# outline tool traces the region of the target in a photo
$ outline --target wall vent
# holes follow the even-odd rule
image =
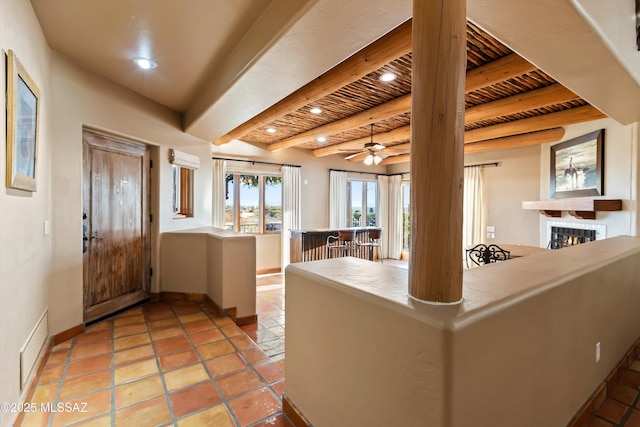
[[[36,361],[48,337],[48,310],[45,311],[34,328],[20,351],[20,379],[21,389],[24,387],[32,371]]]

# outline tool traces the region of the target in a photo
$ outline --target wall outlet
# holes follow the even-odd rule
[[[487,226],[487,232],[492,232],[493,234],[496,230],[495,231],[495,226]]]
[[[597,342],[596,344],[596,348],[595,359],[596,363],[599,362],[601,354],[601,346],[600,342]]]

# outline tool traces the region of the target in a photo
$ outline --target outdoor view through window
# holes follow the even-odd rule
[[[278,176],[228,174],[225,209],[225,229],[248,233],[259,233],[280,232],[282,221],[282,178]]]
[[[349,211],[348,224],[350,227],[371,226],[376,226],[377,220],[377,182],[373,181],[364,181],[352,180],[347,182],[348,190],[348,213]],[[366,214],[363,216],[363,205],[365,208]]]

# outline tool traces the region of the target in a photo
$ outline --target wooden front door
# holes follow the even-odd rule
[[[84,131],[83,136],[83,213],[86,238],[84,244],[84,321],[88,322],[112,313],[148,298],[150,290],[150,253],[149,176],[150,161],[148,147],[142,144],[117,139]]]

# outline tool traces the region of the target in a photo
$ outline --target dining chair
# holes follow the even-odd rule
[[[368,251],[368,258],[370,261],[374,261],[375,248],[378,248],[378,257],[381,263],[383,262],[383,259],[381,251],[381,244],[382,230],[379,228],[367,230],[368,240],[362,243],[358,243],[358,245]]]
[[[338,236],[331,235],[327,237],[328,258],[333,258],[332,254],[336,253],[341,254],[338,256],[348,256],[353,255],[353,252],[356,246],[355,237],[355,230],[338,230]]]
[[[510,252],[501,248],[497,245],[493,244],[489,245],[482,244],[478,244],[465,250],[466,254],[466,264],[468,269],[470,267],[469,260],[474,264],[478,266],[482,265],[510,259]]]

